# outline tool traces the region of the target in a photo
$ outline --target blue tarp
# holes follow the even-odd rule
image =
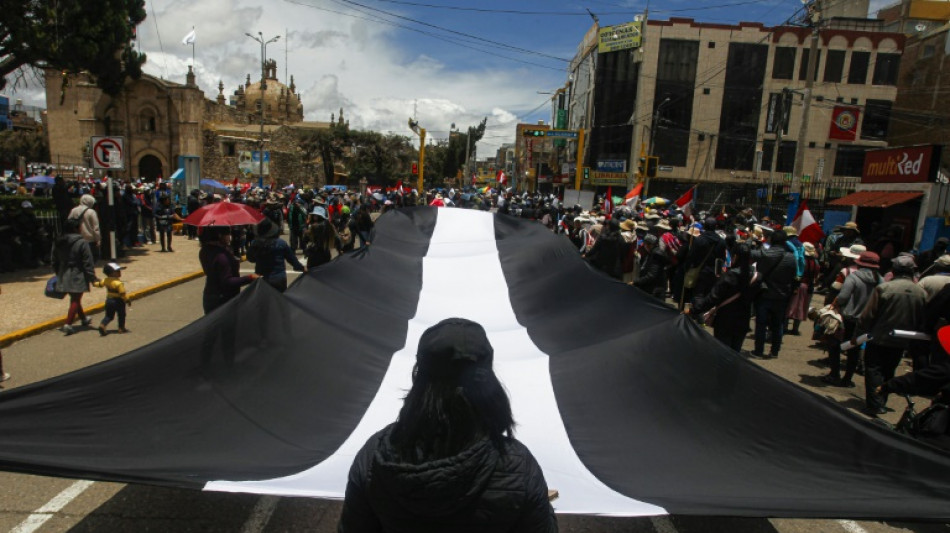
[[[169,178],[170,181],[181,180],[185,178],[184,169],[185,168],[178,168]]]

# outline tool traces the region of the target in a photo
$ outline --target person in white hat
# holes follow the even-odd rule
[[[937,292],[950,283],[950,254],[944,254],[937,258],[934,262],[931,268],[931,274],[921,279],[917,284],[924,289],[927,294],[927,301],[931,300]]]
[[[335,226],[329,222],[326,208],[321,205],[315,205],[311,213],[310,224],[304,236],[304,255],[307,259],[306,267],[308,271],[328,262],[332,259],[332,248],[339,252],[340,247],[339,238]]]
[[[107,334],[106,327],[118,314],[118,333],[129,333],[126,327],[126,305],[131,309],[132,303],[126,291],[124,283],[121,279],[122,266],[114,262],[109,262],[102,268],[105,278],[93,282],[93,286],[107,288],[107,297],[105,303],[105,315],[97,329],[102,337]]]

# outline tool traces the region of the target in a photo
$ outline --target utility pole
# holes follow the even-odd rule
[[[244,34],[261,44],[261,65],[262,75],[260,91],[260,137],[259,142],[260,146],[259,157],[259,187],[263,188],[264,168],[264,135],[265,113],[266,106],[265,95],[267,86],[266,83],[266,46],[280,39],[280,35],[274,37],[266,42],[263,38],[262,32],[258,32],[257,36],[247,33]],[[329,181],[332,178],[328,176]]]
[[[469,179],[469,159],[470,161],[471,136],[472,128],[469,126],[466,135],[466,151],[464,167],[462,179],[460,180],[459,187],[461,190],[464,186],[465,180]]]
[[[648,0],[645,7],[643,17],[641,18],[640,37],[640,47],[634,52],[640,55],[640,60],[637,72],[637,80],[636,91],[633,109],[629,122],[632,128],[631,133],[631,143],[629,153],[629,164],[627,182],[627,189],[632,188],[638,179],[643,180],[645,176],[638,176],[636,169],[638,160],[634,159],[634,154],[637,153],[637,122],[636,117],[640,104],[643,91],[643,77],[642,72],[645,61],[645,57],[643,49],[646,43],[645,38],[648,20],[649,4]],[[644,147],[641,139],[639,153],[643,153]],[[646,197],[647,190],[644,190],[643,196]]]
[[[796,149],[796,155],[792,178],[791,192],[796,192],[800,186],[803,171],[812,96],[812,91],[817,71],[818,61],[817,57],[819,40],[820,12],[816,2],[812,2],[808,9],[809,22],[812,28],[812,32],[808,59],[805,88],[803,92],[803,104],[801,124]]]
[[[787,87],[782,90],[781,96],[777,100],[775,108],[775,118],[772,120],[775,128],[775,138],[771,160],[768,180],[767,201],[767,205],[771,210],[773,191],[774,175],[776,171],[778,155],[783,136],[785,124],[784,125],[785,107],[786,101],[790,93]]]

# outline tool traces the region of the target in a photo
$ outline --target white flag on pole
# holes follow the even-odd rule
[[[196,38],[196,33],[194,27],[182,40],[182,44],[186,45],[195,43]]]

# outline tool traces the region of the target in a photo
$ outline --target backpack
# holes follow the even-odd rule
[[[801,279],[805,272],[806,264],[806,259],[804,253],[804,247],[800,247],[786,241],[786,246],[790,251],[794,253],[796,261],[796,278]]]

